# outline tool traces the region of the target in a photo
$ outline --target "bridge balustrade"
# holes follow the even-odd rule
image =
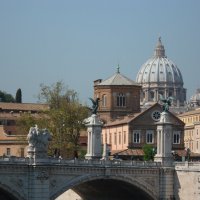
[[[53,165],[57,165],[82,166],[95,166],[102,167],[106,166],[111,167],[157,167],[161,166],[161,163],[150,161],[142,161],[126,160],[122,160],[118,159],[114,160],[108,160],[96,159],[92,160],[80,159],[61,159],[49,158],[42,160],[42,158],[39,162],[35,162],[34,159],[25,158],[13,157],[0,157],[0,164],[25,164],[30,165],[39,163],[44,161],[45,164]]]

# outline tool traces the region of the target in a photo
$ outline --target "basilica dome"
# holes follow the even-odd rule
[[[141,101],[144,102],[157,102],[159,99],[159,94],[163,95],[165,98],[169,96],[175,97],[174,98],[174,102],[183,104],[186,99],[186,91],[183,87],[183,79],[180,71],[176,64],[168,58],[165,54],[165,50],[164,46],[161,41],[161,38],[159,38],[155,50],[154,55],[143,64],[140,69],[138,73],[136,78],[136,82],[140,84],[142,87]]]

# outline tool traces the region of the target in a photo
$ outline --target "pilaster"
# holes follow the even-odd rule
[[[29,169],[29,177],[28,200],[49,200],[49,193],[50,195],[49,186],[49,172],[47,168],[46,167],[30,166]]]

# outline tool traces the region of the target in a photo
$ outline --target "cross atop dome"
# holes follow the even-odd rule
[[[120,68],[118,63],[117,69],[117,73],[120,73]]]
[[[164,45],[162,45],[161,37],[159,37],[158,40],[158,42],[155,49],[155,56],[158,57],[165,57],[165,52]]]

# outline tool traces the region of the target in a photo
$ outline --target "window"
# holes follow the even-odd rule
[[[147,130],[146,135],[146,143],[148,144],[152,144],[154,141],[154,135],[153,130]]]
[[[135,130],[133,133],[133,142],[136,143],[140,143],[140,131],[139,130]]]
[[[107,97],[108,96],[104,95],[102,97],[102,107],[106,107],[107,103]]]
[[[21,153],[20,151],[21,157],[24,157],[24,148],[21,148]]]
[[[180,144],[180,131],[174,131],[173,136],[173,144]]]
[[[114,133],[114,143],[116,146],[117,142],[117,133]]]
[[[12,149],[8,148],[6,150],[6,155],[9,156],[11,155],[11,150]]]
[[[124,131],[124,144],[126,144],[126,131]]]
[[[122,107],[126,106],[126,99],[124,94],[123,93],[119,93],[117,96],[117,105],[118,107]]]
[[[119,132],[119,144],[121,144],[121,132]]]
[[[154,100],[154,92],[152,91],[151,90],[150,95],[151,100]]]

